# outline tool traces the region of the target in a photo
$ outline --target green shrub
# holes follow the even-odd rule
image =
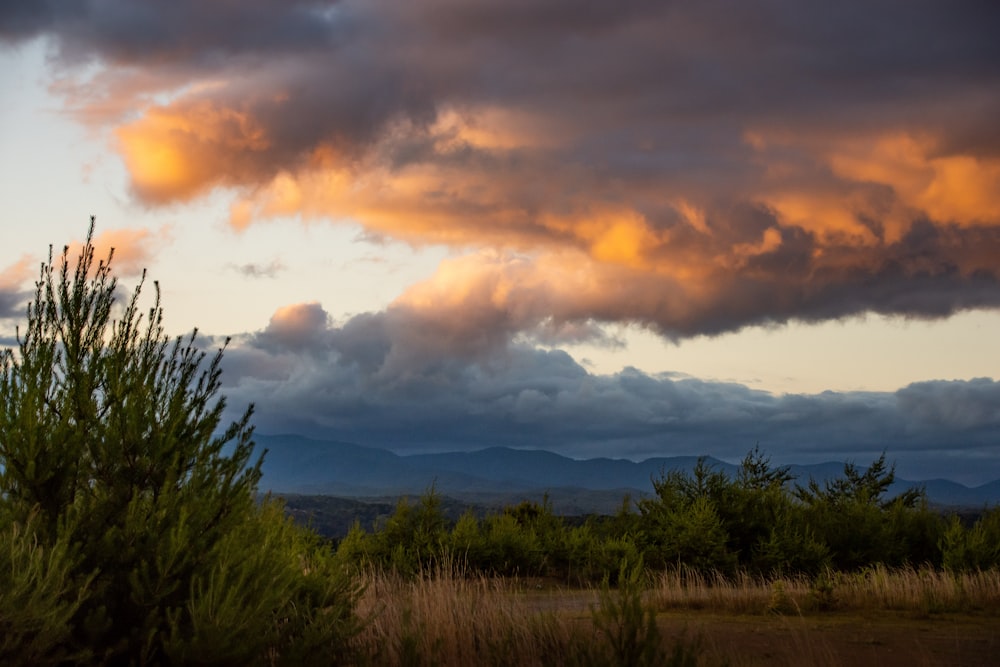
[[[730,482],[724,474],[709,469],[704,459],[700,459],[691,476],[673,470],[653,482],[657,497],[640,500],[642,536],[645,556],[653,566],[662,568],[671,563],[681,563],[702,571],[718,570],[729,571],[736,567],[737,558],[728,548],[730,535],[717,510],[732,498],[729,488]]]
[[[18,663],[40,665],[83,661],[91,656],[86,648],[71,648],[71,623],[88,591],[90,583],[89,577],[79,580],[72,576],[78,560],[75,551],[65,538],[48,545],[39,544],[35,531],[36,515],[29,515],[25,524],[13,521],[9,517],[0,515],[0,571],[4,585],[0,589],[0,664]]]
[[[953,518],[943,533],[940,541],[943,565],[947,570],[957,572],[967,572],[977,570],[985,570],[1000,566],[1000,508],[994,508],[983,513],[970,529],[965,528],[957,516]]]
[[[619,567],[617,589],[612,589],[606,578],[600,592],[599,604],[590,609],[595,632],[594,641],[582,649],[579,660],[581,664],[597,667],[611,666],[634,667],[650,666],[695,667],[698,663],[701,648],[700,639],[691,640],[681,637],[674,641],[669,652],[657,625],[655,608],[643,599],[646,575],[641,560],[632,562],[623,560]]]
[[[794,494],[804,505],[806,522],[815,537],[828,547],[831,566],[841,570],[855,570],[877,564],[896,567],[909,563],[935,562],[939,561],[938,536],[941,529],[940,520],[927,510],[924,492],[909,490],[888,500],[885,495],[895,478],[894,466],[887,466],[885,452],[862,473],[852,462],[845,465],[843,476],[825,483],[822,487],[812,479],[806,487],[799,486]]]
[[[329,646],[344,646],[351,629],[352,590],[308,532],[289,523],[272,503],[255,503],[261,460],[252,461],[251,409],[219,435],[224,399],[219,396],[222,348],[206,363],[195,334],[171,341],[164,333],[158,292],[145,317],[139,307],[142,282],[126,303],[119,305],[110,260],[94,262],[93,222],[75,266],[65,249],[57,266],[51,258],[42,268],[26,327],[18,332],[18,350],[4,350],[0,359],[0,513],[6,525],[0,541],[21,546],[6,550],[12,565],[0,570],[0,627],[4,628],[3,650],[13,663],[45,659],[53,650],[39,644],[40,622],[64,626],[64,634],[53,633],[66,657],[103,663],[162,663],[170,660],[254,663],[293,659],[292,644],[322,635]],[[24,598],[26,582],[38,582],[35,598]],[[22,599],[27,613],[16,612]]]
[[[519,523],[516,517],[507,513],[488,516],[484,522],[483,534],[484,548],[484,569],[488,572],[505,575],[533,575],[541,573],[544,556],[540,542],[532,529]]]

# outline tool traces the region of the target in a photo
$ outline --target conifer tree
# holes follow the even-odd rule
[[[105,260],[95,261],[94,219],[74,265],[66,248],[56,264],[51,254],[42,267],[25,329],[17,333],[17,350],[3,350],[0,367],[0,544],[22,545],[0,558],[0,634],[21,639],[0,643],[0,661],[38,662],[67,660],[124,663],[198,661],[250,663],[295,654],[308,638],[332,650],[351,629],[351,586],[338,572],[318,541],[288,522],[274,502],[255,502],[262,458],[254,457],[250,406],[239,420],[219,432],[226,401],[219,394],[223,348],[208,359],[195,333],[172,341],[164,332],[158,284],[151,308],[143,314],[139,304],[145,276],[128,300],[119,305],[112,251]],[[52,618],[62,619],[66,634],[50,646],[42,640]],[[29,597],[32,588],[46,595]]]

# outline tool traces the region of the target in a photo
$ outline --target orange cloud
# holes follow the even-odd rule
[[[105,261],[113,249],[112,267],[117,275],[140,275],[154,259],[158,246],[169,241],[169,231],[165,228],[157,232],[146,229],[132,229],[124,228],[101,231],[92,241],[95,249],[95,261]],[[72,262],[79,256],[81,246],[78,242],[69,245],[68,256]]]
[[[777,213],[782,225],[798,227],[816,235],[824,245],[844,245],[855,246],[876,244],[878,240],[871,228],[865,225],[862,219],[865,203],[859,196],[848,193],[827,192],[821,190],[812,192],[806,191],[788,192],[760,197]]]
[[[447,108],[440,112],[430,131],[435,138],[439,148],[445,150],[458,150],[468,147],[483,150],[497,150],[510,151],[523,148],[555,147],[569,139],[567,128],[551,121],[543,116],[533,115],[521,110],[509,109],[497,106],[473,107],[461,109]]]
[[[23,315],[22,303],[30,294],[27,288],[32,277],[32,268],[38,266],[30,256],[24,255],[16,262],[0,270],[0,319]]]
[[[244,154],[263,151],[270,146],[263,130],[248,114],[206,101],[179,103],[165,107],[154,107],[138,120],[117,130],[116,136],[135,190],[146,201],[160,203],[176,200],[187,200],[216,186],[239,184],[247,170]]]
[[[573,234],[587,243],[592,257],[601,262],[637,267],[647,264],[649,254],[665,241],[664,235],[654,233],[643,216],[627,210],[617,215],[603,216],[597,219],[592,218],[575,220],[570,223]]]
[[[713,282],[686,283],[664,273],[652,279],[646,272],[601,263],[581,251],[561,251],[531,256],[486,251],[445,260],[431,278],[410,288],[391,305],[390,309],[404,309],[435,334],[427,336],[443,345],[460,345],[459,341],[476,340],[476,332],[488,332],[503,339],[520,331],[539,333],[559,331],[569,323],[596,321],[636,321],[670,331],[669,321],[683,322],[696,318],[695,305],[712,286]]]
[[[302,332],[325,328],[327,316],[318,302],[310,302],[279,307],[272,316],[269,325],[269,330],[287,332]]]
[[[392,122],[361,151],[344,148],[333,139],[306,147],[298,157],[270,164],[274,148],[262,123],[249,113],[183,100],[120,131],[138,192],[150,198],[188,198],[217,185],[238,186],[229,221],[238,230],[261,219],[282,216],[356,221],[372,232],[414,243],[435,243],[470,249],[491,248],[507,260],[443,265],[435,279],[406,293],[396,306],[434,313],[474,337],[474,328],[520,321],[528,329],[568,322],[629,321],[650,325],[670,336],[722,331],[752,323],[841,316],[863,308],[891,312],[947,312],[981,303],[977,291],[962,292],[961,282],[996,271],[988,259],[1000,217],[1000,164],[989,158],[939,152],[935,143],[914,133],[827,134],[801,130],[743,132],[741,142],[755,168],[730,177],[731,194],[693,177],[634,179],[610,178],[603,167],[572,160],[574,135],[540,132],[534,117],[496,110],[444,109],[424,125],[403,118]],[[953,301],[933,306],[895,294],[917,275],[954,283]],[[866,283],[880,286],[858,300],[849,295]]]
[[[278,308],[272,316],[266,329],[259,335],[260,341],[286,347],[300,347],[307,346],[321,338],[325,331],[329,322],[329,316],[318,302],[310,302],[290,305]]]
[[[917,220],[927,220],[939,225],[1000,227],[1000,159],[963,153],[942,153],[940,143],[929,133],[883,131],[874,135],[833,133],[830,137],[808,133],[754,131],[746,133],[744,140],[757,151],[766,176],[756,197],[774,210],[785,225],[797,226],[816,234],[829,245],[874,245],[898,243]],[[780,156],[790,150],[810,161],[815,171],[810,175],[801,173],[802,165],[785,161]]]
[[[828,159],[832,169],[840,178],[890,187],[902,205],[936,221],[961,225],[997,225],[1000,221],[1000,158],[985,158],[967,154],[940,154],[936,141],[927,136],[915,136],[903,133],[885,135],[873,141],[851,142],[832,151]]]
[[[497,258],[443,265],[438,276],[401,297],[398,307],[433,312],[452,303],[454,310],[491,321],[545,322],[636,321],[675,336],[720,331],[752,323],[835,317],[869,311],[939,316],[964,308],[998,305],[996,255],[1000,248],[1000,147],[991,131],[998,101],[982,58],[996,41],[982,17],[921,5],[901,27],[892,3],[871,8],[862,26],[850,12],[815,13],[815,7],[784,0],[771,12],[720,16],[695,4],[665,12],[646,3],[613,3],[594,11],[528,3],[513,13],[501,2],[415,2],[409,4],[344,2],[331,14],[299,12],[279,3],[230,23],[211,2],[189,5],[205,22],[178,21],[176,38],[152,43],[123,28],[120,43],[94,39],[100,58],[95,77],[72,77],[68,95],[108,124],[137,117],[114,132],[138,199],[152,205],[191,200],[221,187],[232,190],[230,222],[235,230],[274,217],[355,222],[373,234],[417,244],[444,244],[463,252],[492,251]]]
[[[28,255],[23,255],[16,262],[0,270],[0,290],[10,290],[18,288],[23,285],[33,277],[33,269],[37,269],[37,264],[33,258]]]

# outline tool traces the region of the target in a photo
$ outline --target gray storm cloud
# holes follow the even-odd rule
[[[29,288],[34,261],[26,255],[15,263],[7,267],[0,268],[0,319],[19,318],[25,316],[25,305],[32,292]]]
[[[947,476],[977,484],[1000,476],[1000,466],[995,457],[1000,416],[996,408],[1000,385],[992,380],[915,383],[896,392],[827,392],[811,395],[776,395],[739,385],[628,369],[612,375],[592,375],[565,353],[509,343],[487,346],[462,358],[428,342],[433,337],[405,311],[360,314],[340,326],[331,325],[316,303],[283,309],[260,334],[243,339],[226,354],[226,392],[234,406],[256,401],[258,425],[263,432],[295,431],[389,448],[403,452],[468,449],[494,445],[541,448],[579,457],[611,456],[638,459],[662,455],[705,454],[736,460],[758,442],[779,460],[798,462],[875,458],[885,448],[906,475],[925,478],[942,476],[941,459],[947,459]]]

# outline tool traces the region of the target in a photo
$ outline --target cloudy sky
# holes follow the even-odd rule
[[[98,245],[115,247],[120,280],[132,286],[144,266],[162,284],[168,329],[234,337],[227,355],[226,393],[234,406],[256,403],[259,431],[309,433],[412,452],[503,445],[546,448],[573,456],[711,455],[735,461],[757,442],[779,462],[870,461],[885,448],[904,477],[948,477],[973,484],[1000,477],[1000,42],[1000,6],[992,0],[803,1],[375,0],[14,0],[0,4],[0,200],[4,204],[0,257],[0,339],[9,344],[46,249],[82,239],[90,214],[98,215]]]

